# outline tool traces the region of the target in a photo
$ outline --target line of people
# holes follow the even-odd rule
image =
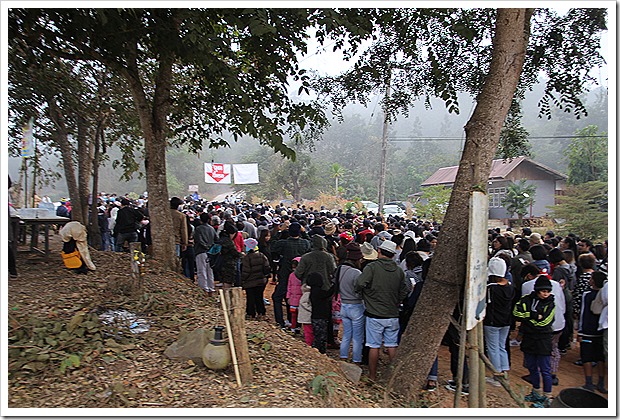
[[[295,334],[302,335],[306,343],[325,353],[328,348],[339,349],[340,359],[369,365],[369,377],[374,380],[381,347],[392,360],[422,289],[440,229],[439,224],[421,220],[337,211],[332,213],[323,209],[230,203],[210,203],[190,198],[172,198],[171,202],[178,256],[182,259],[183,273],[211,296],[218,282],[224,287],[242,286],[247,294],[246,314],[250,318],[266,319],[264,290],[268,281],[276,284],[271,298],[276,326]],[[495,369],[494,373],[508,378],[511,346],[520,345],[529,374],[523,378],[533,385],[528,399],[536,406],[549,405],[553,385],[559,384],[560,355],[572,346],[576,329],[587,389],[605,392],[606,311],[593,312],[590,307],[597,296],[606,294],[607,242],[595,245],[590,240],[570,234],[561,238],[549,231],[544,236],[525,227],[519,235],[509,229],[502,233],[498,229],[489,231],[489,256],[486,316],[484,320],[485,350]],[[460,334],[450,325],[442,343],[450,348],[452,380],[445,386],[454,391]],[[425,388],[431,391],[437,388],[437,359],[429,372]],[[599,377],[595,386],[592,377],[592,367],[598,364]],[[499,386],[499,380],[493,375],[486,379],[492,386]],[[459,304],[453,314],[458,321],[463,313]],[[125,239],[118,227],[116,238]],[[463,391],[468,392],[466,373]]]

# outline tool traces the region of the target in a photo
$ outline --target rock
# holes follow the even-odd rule
[[[213,335],[213,331],[207,331],[201,328],[198,328],[190,332],[181,333],[179,339],[173,343],[164,351],[164,355],[173,360],[181,360],[179,361],[192,360],[197,366],[204,366],[202,359],[202,351],[209,342]]]
[[[356,384],[358,383],[361,377],[362,371],[361,367],[357,365],[342,361],[339,361],[339,365],[346,378],[352,382]]]

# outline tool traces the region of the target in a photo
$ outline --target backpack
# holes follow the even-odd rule
[[[71,269],[80,269],[84,264],[81,258],[81,256],[77,248],[75,239],[71,239],[70,241],[63,243],[63,249],[61,253],[65,267]]]
[[[209,260],[209,264],[213,271],[215,276],[217,277],[222,268],[223,258],[221,254],[222,245],[218,239],[209,249],[207,252]]]

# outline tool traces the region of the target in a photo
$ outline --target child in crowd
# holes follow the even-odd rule
[[[240,284],[246,293],[246,317],[254,319],[265,319],[266,311],[263,299],[263,295],[267,280],[267,277],[270,273],[271,268],[268,260],[265,255],[258,250],[258,241],[252,238],[247,238],[244,243],[246,253],[241,262]]]
[[[292,271],[289,276],[286,297],[290,306],[291,320],[291,333],[299,334],[300,330],[297,325],[298,315],[298,310],[300,299],[302,296],[302,282],[295,274],[295,270],[300,262],[301,257],[296,257],[291,261]]]
[[[549,407],[552,397],[552,390],[551,359],[553,330],[552,326],[555,314],[555,306],[554,297],[551,293],[552,289],[551,281],[545,275],[541,275],[535,280],[534,289],[530,294],[522,296],[514,307],[513,314],[521,323],[520,331],[523,335],[521,349],[524,354],[524,360],[529,371],[530,382],[533,387],[531,393],[525,397],[525,401],[532,402],[532,407],[540,408]],[[544,396],[540,391],[540,378],[542,374]]]
[[[314,339],[314,335],[312,325],[312,309],[310,299],[310,294],[311,288],[307,285],[302,285],[302,295],[300,299],[299,304],[297,315],[297,321],[303,328],[303,333],[305,342],[308,346],[312,346]]]
[[[311,319],[314,338],[312,347],[317,348],[319,352],[325,354],[327,345],[328,323],[332,309],[332,297],[334,290],[333,284],[329,290],[323,290],[322,287],[324,283],[323,276],[317,272],[313,272],[308,275],[306,283],[311,288],[310,293],[310,301],[312,308]]]

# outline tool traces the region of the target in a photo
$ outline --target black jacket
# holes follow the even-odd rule
[[[509,283],[503,285],[493,282],[487,284],[487,298],[486,313],[483,324],[487,326],[500,327],[510,326],[511,321],[512,304],[515,294],[515,287]]]
[[[534,291],[529,294],[521,297],[515,306],[512,314],[521,321],[521,325],[520,330],[523,334],[523,339],[521,345],[521,350],[525,353],[544,356],[551,355],[552,348],[553,322],[555,314],[555,307],[554,296],[550,295],[547,299],[542,300],[537,297],[537,292]]]
[[[114,229],[114,237],[121,233],[129,233],[136,232],[139,228],[140,221],[143,219],[143,214],[138,210],[128,206],[120,208],[117,213],[116,219],[116,223]]]

